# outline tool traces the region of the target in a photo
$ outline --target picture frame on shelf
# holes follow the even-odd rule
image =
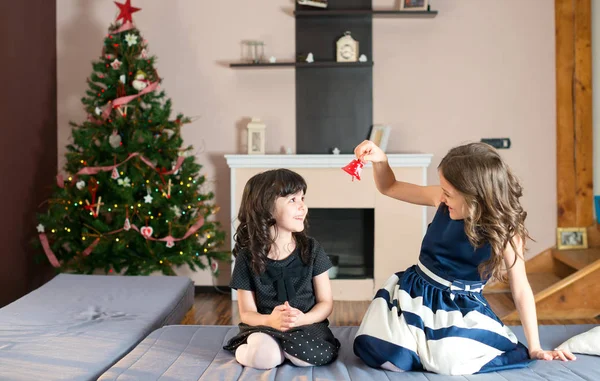
[[[373,142],[380,148],[385,152],[386,151],[390,133],[391,131],[391,127],[386,125],[376,124],[372,126],[369,138],[369,140]]]
[[[559,250],[572,249],[583,249],[588,248],[587,232],[587,228],[575,227],[568,227],[564,228],[557,228],[557,247]]]
[[[399,8],[400,10],[409,11],[427,11],[428,9],[428,0],[399,0]]]

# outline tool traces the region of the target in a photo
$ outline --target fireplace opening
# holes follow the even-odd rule
[[[308,226],[307,234],[315,238],[322,246],[334,264],[334,268],[328,272],[331,278],[344,279],[368,279],[373,278],[374,258],[374,209],[338,208],[310,208],[308,215]]]

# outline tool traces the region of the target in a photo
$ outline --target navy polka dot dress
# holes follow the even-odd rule
[[[313,285],[313,278],[329,269],[332,265],[324,250],[315,239],[309,238],[309,247],[311,255],[308,265],[303,263],[297,249],[285,259],[279,260],[267,259],[267,266],[264,274],[255,274],[252,270],[250,263],[250,253],[246,251],[241,252],[236,258],[235,265],[230,284],[230,288],[254,291],[258,312],[267,315],[271,313],[274,307],[282,304],[286,301],[293,307],[307,313],[315,306],[316,300]],[[256,332],[262,332],[270,335],[279,341],[284,351],[297,358],[313,365],[323,365],[333,362],[337,357],[340,344],[329,328],[329,323],[327,319],[322,322],[298,327],[283,332],[267,326],[250,326],[243,323],[239,325],[240,333],[231,339],[223,348],[234,353],[237,348],[246,342],[249,335]]]

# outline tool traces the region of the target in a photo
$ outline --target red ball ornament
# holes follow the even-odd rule
[[[361,161],[357,159],[353,159],[349,164],[342,168],[343,170],[352,176],[352,181],[354,181],[354,177],[355,178],[360,181],[361,180],[360,175],[361,171],[364,166],[364,162]]]

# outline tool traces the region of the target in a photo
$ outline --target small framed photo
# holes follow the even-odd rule
[[[382,125],[373,125],[371,131],[370,135],[369,140],[373,142],[380,148],[385,152],[387,147],[389,137],[391,129],[390,126]]]
[[[584,249],[588,247],[587,234],[586,228],[557,228],[557,246],[559,250],[568,249]]]
[[[400,6],[400,10],[411,11],[427,11],[428,9],[428,0],[399,0]]]

